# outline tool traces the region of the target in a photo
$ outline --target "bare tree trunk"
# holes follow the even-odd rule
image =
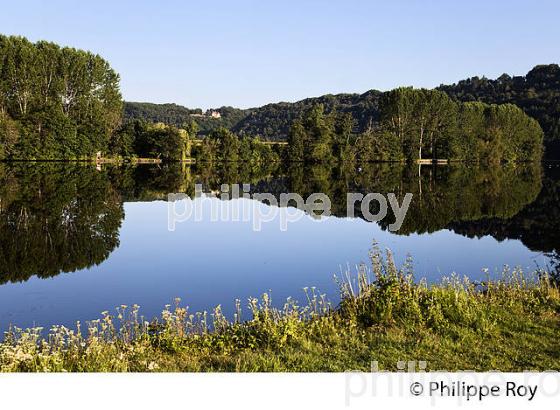
[[[422,160],[422,150],[423,140],[424,128],[425,127],[421,126],[420,131],[419,148],[419,160]]]
[[[434,150],[434,133],[432,130],[430,133],[430,149],[433,161],[434,160],[436,159],[436,158]]]
[[[422,165],[419,161],[418,166],[418,179],[419,195],[420,199],[422,196],[422,188],[421,173],[421,169]]]

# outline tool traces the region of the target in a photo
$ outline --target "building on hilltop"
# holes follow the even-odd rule
[[[221,115],[219,111],[211,110],[207,110],[206,115],[212,118],[221,118]]]

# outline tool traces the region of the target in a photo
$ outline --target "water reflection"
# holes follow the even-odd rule
[[[323,192],[331,198],[333,216],[346,217],[346,196],[348,192],[368,192],[395,193],[400,201],[408,191],[415,195],[398,235],[429,233],[447,229],[468,237],[492,236],[497,239],[520,239],[529,250],[545,252],[557,261],[560,239],[557,224],[560,219],[560,176],[558,167],[542,169],[539,164],[487,168],[459,166],[437,166],[407,167],[401,164],[369,164],[348,168],[317,166],[304,167],[298,164],[282,167],[277,164],[261,167],[231,163],[220,166],[204,164],[192,167],[183,164],[130,166],[126,167],[106,166],[100,169],[87,165],[73,165],[56,163],[38,164],[0,164],[0,283],[24,281],[35,275],[41,278],[51,277],[63,272],[72,272],[102,263],[119,245],[119,232],[124,216],[123,202],[165,200],[169,192],[184,192],[194,197],[194,183],[204,183],[206,190],[218,190],[221,184],[250,183],[252,192],[267,192],[278,196],[286,192],[298,193],[305,198],[315,192]],[[380,223],[383,230],[395,219],[390,215]],[[355,215],[361,215],[358,207]]]
[[[34,275],[43,278],[55,276],[61,272],[72,272],[103,262],[119,244],[119,230],[124,214],[121,198],[106,173],[97,171],[91,167],[54,164],[35,166],[0,164],[0,283],[23,281]]]

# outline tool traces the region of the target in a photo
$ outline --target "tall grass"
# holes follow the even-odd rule
[[[423,280],[415,284],[411,260],[408,258],[403,268],[397,269],[391,252],[387,251],[385,259],[375,245],[370,254],[372,270],[368,270],[365,265],[361,265],[354,281],[348,275],[345,281],[339,283],[343,298],[337,313],[349,321],[356,321],[361,326],[420,326],[443,332],[454,326],[468,327],[480,332],[491,331],[492,325],[495,321],[496,309],[508,308],[532,314],[537,314],[549,308],[558,312],[560,299],[557,285],[549,279],[546,272],[538,271],[528,275],[518,268],[512,270],[508,266],[504,267],[500,278],[478,282],[473,282],[467,277],[452,276],[443,278],[440,284],[430,286]]]
[[[474,283],[465,277],[452,276],[435,285],[415,281],[410,259],[398,269],[389,250],[384,256],[375,245],[370,254],[371,266],[362,265],[353,275],[349,272],[336,279],[340,287],[341,303],[333,307],[324,295],[314,288],[304,289],[306,301],[302,305],[289,298],[281,308],[274,307],[269,294],[249,299],[247,319],[238,299],[235,303],[235,312],[231,320],[225,317],[219,305],[213,312],[191,312],[176,299],[173,305],[166,305],[160,317],[149,321],[140,315],[138,306],[119,306],[113,315],[104,311],[101,318],[71,329],[55,325],[45,337],[41,328],[26,329],[10,328],[0,346],[0,371],[124,371],[209,370],[213,371],[336,370],[367,369],[371,360],[381,358],[388,368],[393,360],[422,354],[437,364],[446,364],[451,368],[483,369],[492,366],[502,370],[523,370],[517,366],[560,368],[560,351],[557,345],[560,308],[559,288],[540,271],[527,276],[519,269],[505,269],[501,278]],[[534,361],[520,358],[520,353],[536,351]],[[486,345],[492,350],[486,357],[476,350]],[[464,357],[455,356],[461,350]]]

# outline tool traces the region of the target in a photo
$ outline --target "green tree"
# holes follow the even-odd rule
[[[304,147],[307,139],[307,137],[303,123],[301,120],[296,120],[290,128],[288,136],[288,160],[295,162],[299,162],[304,161],[305,157],[305,151]]]
[[[184,159],[187,141],[186,138],[186,131],[183,135],[180,130],[175,127],[169,126],[162,124],[156,124],[154,125],[140,125],[135,138],[135,149],[138,155],[142,157],[155,158],[161,159],[165,161],[177,161]]]
[[[243,137],[240,142],[239,153],[239,160],[245,162],[251,161],[252,153],[252,140],[247,137]]]
[[[237,162],[239,159],[239,154],[240,142],[238,137],[229,130],[225,128],[219,128],[211,133],[210,136],[213,139],[217,141],[219,149],[218,151],[219,159],[225,162]]]
[[[67,159],[91,157],[100,151],[106,153],[110,150],[112,137],[120,126],[122,113],[122,100],[119,89],[119,77],[100,56],[84,51],[66,47],[62,48],[53,43],[43,41],[32,43],[22,37],[8,37],[0,35],[0,114],[16,122],[18,128],[22,131],[16,145],[3,149],[7,159]]]

